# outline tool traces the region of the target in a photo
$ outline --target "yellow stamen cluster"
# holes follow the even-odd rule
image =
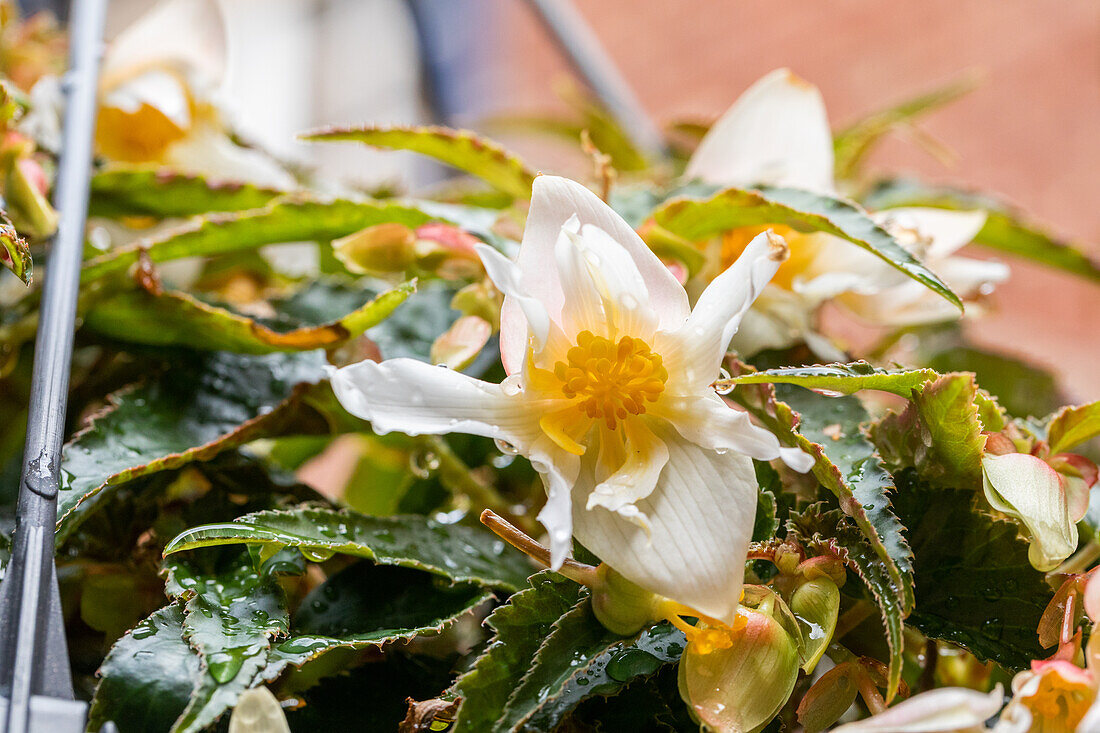
[[[615,429],[618,422],[632,415],[640,415],[646,413],[646,403],[655,401],[664,389],[668,374],[659,355],[653,353],[644,341],[627,336],[621,337],[617,343],[584,330],[577,336],[577,345],[569,349],[566,361],[556,362],[553,373],[561,383],[561,390],[567,398],[580,400],[578,407],[589,418],[602,419],[609,429]]]
[[[695,654],[704,655],[732,647],[737,635],[747,626],[747,618],[739,613],[735,618],[733,626],[727,626],[718,622],[716,626],[710,626],[703,623],[693,627],[678,616],[670,617],[670,621],[686,635],[689,646]]]
[[[1058,670],[1052,670],[1040,676],[1038,687],[1034,695],[1022,698],[1023,704],[1029,708],[1037,718],[1065,721],[1072,727],[1084,717],[1095,695],[1086,680],[1069,679],[1060,674]]]

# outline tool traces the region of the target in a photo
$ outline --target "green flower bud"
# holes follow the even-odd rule
[[[591,588],[591,601],[594,614],[601,624],[611,631],[624,636],[632,635],[658,619],[657,608],[663,598],[644,589],[628,580],[605,564],[601,564],[597,570],[597,581]]]
[[[804,642],[801,654],[804,661],[802,668],[806,673],[812,673],[831,641],[837,623],[840,603],[840,594],[836,584],[829,577],[818,577],[802,583],[794,592],[791,598],[790,609],[798,620],[802,629]]]
[[[399,223],[390,222],[369,227],[332,242],[333,254],[352,272],[359,274],[383,274],[404,273],[416,263],[414,231]]]

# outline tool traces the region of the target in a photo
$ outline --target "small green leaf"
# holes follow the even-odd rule
[[[982,481],[981,459],[986,440],[981,412],[982,407],[989,407],[988,398],[982,399],[972,373],[948,374],[928,383],[914,392],[909,406],[902,413],[892,413],[870,425],[869,435],[888,464],[899,467],[913,466],[922,477],[938,485],[962,489],[979,489]],[[989,411],[985,422],[1000,418],[995,411]],[[989,425],[988,430],[1001,430],[1001,425]]]
[[[125,291],[95,303],[85,316],[85,326],[103,335],[126,342],[156,345],[180,345],[203,350],[256,354],[329,348],[355,337],[384,320],[415,291],[415,280],[385,292],[336,320],[318,325],[304,325],[288,330],[276,330],[255,319],[204,302],[186,293],[175,291],[153,294],[143,290]]]
[[[1086,405],[1065,407],[1049,418],[1047,433],[1051,452],[1055,454],[1064,452],[1092,439],[1100,434],[1100,400]]]
[[[351,141],[393,150],[408,150],[428,156],[480,178],[499,190],[521,199],[530,199],[534,175],[521,160],[498,145],[479,136],[475,132],[438,127],[367,126],[348,128],[330,128],[304,134],[301,139],[313,141]]]
[[[719,192],[708,199],[678,198],[664,203],[653,212],[656,222],[674,234],[692,241],[705,241],[730,230],[749,226],[786,225],[803,232],[819,231],[842,238],[867,251],[937,293],[962,310],[961,300],[937,276],[927,269],[886,231],[875,223],[862,208],[853,202],[798,189],[771,188],[754,191],[732,188]]]
[[[29,248],[26,242],[17,232],[4,212],[0,210],[0,262],[26,284],[30,284],[32,277],[32,262]]]
[[[373,517],[345,510],[339,511],[307,507],[292,510],[260,512],[244,516],[231,523],[207,525],[187,530],[171,541],[165,549],[165,555],[201,547],[244,543],[299,548],[308,559],[322,560],[337,553],[372,559],[375,563],[420,569],[459,582],[473,582],[489,587],[513,590],[522,587],[532,570],[525,557],[486,531],[457,525],[445,525],[419,516]]]
[[[649,676],[665,665],[675,663],[686,645],[683,633],[665,622],[625,639],[605,629],[593,615],[587,597],[556,621],[531,661],[530,668],[514,691],[492,730],[497,733],[533,730],[553,730],[582,702],[592,697],[613,695],[634,679]]]
[[[226,181],[211,181],[199,175],[181,173],[168,169],[144,166],[111,166],[94,174],[91,181],[90,215],[116,218],[127,216],[151,216],[159,218],[186,217],[218,211],[238,211],[263,207],[285,192],[252,184]]]
[[[836,364],[801,367],[785,367],[744,374],[722,381],[731,384],[750,384],[773,383],[793,384],[808,389],[850,394],[865,389],[885,391],[908,398],[913,390],[938,376],[932,369],[910,369],[888,370],[875,367],[865,361],[859,361],[847,364]]]
[[[996,251],[1021,257],[1086,278],[1100,283],[1100,262],[1088,254],[1089,247],[1060,241],[1051,235],[1025,222],[1021,215],[1002,202],[979,194],[946,187],[932,187],[915,181],[900,179],[881,182],[864,200],[865,205],[876,210],[906,206],[918,206],[956,210],[984,210],[987,214],[986,224],[974,239],[975,243]]]
[[[380,223],[397,222],[414,228],[434,219],[417,209],[396,204],[338,199],[325,201],[296,195],[278,199],[264,208],[235,212],[209,214],[161,236],[116,249],[86,262],[82,274],[82,282],[86,283],[116,273],[123,272],[136,263],[143,250],[153,264],[186,257],[215,255],[254,249],[267,244],[304,241],[329,241]]]
[[[63,448],[60,487],[58,502],[58,538],[68,537],[111,490],[132,479],[197,460],[208,460],[219,452],[274,432],[299,395],[298,385],[319,383],[323,378],[323,352],[248,356],[217,352],[203,354],[179,353],[171,367],[147,384],[118,391],[107,399],[112,406],[98,415]]]
[[[910,470],[897,474],[898,492],[893,503],[908,528],[907,534],[915,556],[916,608],[908,621],[930,637],[959,644],[983,660],[990,659],[1013,671],[1029,668],[1032,660],[1049,656],[1039,645],[1037,630],[1043,612],[1053,595],[1053,590],[1028,561],[1028,544],[1020,537],[1015,523],[994,519],[975,506],[973,493],[936,489],[922,481]]]
[[[580,586],[554,573],[543,571],[529,578],[530,587],[513,595],[506,604],[494,610],[484,623],[496,632],[493,640],[471,669],[456,680],[450,692],[464,699],[453,728],[454,733],[481,733],[492,730],[512,694],[528,671],[533,658],[557,621],[576,604],[580,596]]]
[[[177,601],[155,612],[129,632],[113,646],[98,671],[99,682],[90,707],[88,729],[97,730],[110,720],[126,733],[162,733],[169,730],[186,706],[194,686],[201,676],[200,661],[183,637],[184,605]]]

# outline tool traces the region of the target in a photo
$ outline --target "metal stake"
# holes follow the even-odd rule
[[[74,701],[53,553],[61,450],[65,423],[79,279],[81,269],[97,103],[97,78],[107,0],[73,0],[70,28],[70,68],[63,82],[66,99],[63,140],[54,199],[60,215],[59,229],[53,241],[45,279],[35,351],[22,479],[19,489],[14,545],[7,576],[0,592],[0,733],[66,733],[84,730],[86,704]]]

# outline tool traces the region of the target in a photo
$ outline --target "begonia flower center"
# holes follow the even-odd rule
[[[668,376],[660,355],[653,353],[648,345],[640,339],[624,336],[616,342],[583,330],[577,337],[577,345],[568,350],[565,361],[558,361],[554,366],[554,374],[561,383],[561,391],[569,399],[578,401],[577,406],[587,417],[602,420],[609,429],[614,430],[620,421],[632,415],[645,414],[647,404],[656,401],[664,389]]]
[[[1095,695],[1087,681],[1070,679],[1054,671],[1041,675],[1036,693],[1022,698],[1023,704],[1030,709],[1035,716],[1044,719],[1066,722],[1070,728],[1075,727],[1087,712]]]

